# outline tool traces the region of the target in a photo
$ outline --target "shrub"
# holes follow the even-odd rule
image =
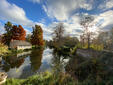
[[[3,54],[8,52],[8,47],[1,43],[0,44],[0,55],[4,55]]]

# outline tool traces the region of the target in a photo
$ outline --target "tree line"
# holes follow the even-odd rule
[[[51,47],[59,48],[63,46],[73,47],[77,45],[80,45],[77,47],[81,48],[90,49],[92,48],[96,50],[109,50],[109,51],[113,50],[113,27],[111,30],[107,31],[103,31],[99,30],[98,32],[98,30],[94,31],[92,31],[96,29],[93,27],[100,28],[101,28],[101,24],[99,25],[96,24],[98,23],[93,20],[95,20],[93,16],[91,16],[87,15],[87,16],[82,17],[80,21],[81,29],[82,27],[82,32],[79,37],[79,38],[75,36],[76,37],[72,37],[68,34],[66,34],[65,27],[63,23],[58,23],[54,29],[55,29],[52,34],[52,40],[48,41],[47,40],[47,44]]]

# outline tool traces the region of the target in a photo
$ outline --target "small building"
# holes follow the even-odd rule
[[[13,49],[22,50],[27,49],[31,49],[32,47],[32,46],[29,42],[21,40],[12,40],[10,43],[9,48]]]

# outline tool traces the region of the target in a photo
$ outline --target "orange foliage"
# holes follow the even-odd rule
[[[17,27],[15,24],[12,28],[12,39],[15,40],[25,40],[26,32],[22,26],[20,25]]]
[[[44,45],[43,35],[43,31],[41,27],[42,26],[36,25],[35,26],[33,29],[33,33],[31,39],[32,46],[33,45],[40,46]]]

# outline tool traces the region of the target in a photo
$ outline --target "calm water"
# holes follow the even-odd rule
[[[65,66],[64,61],[66,62],[69,60],[67,59],[63,59],[55,55],[57,54],[53,53],[53,50],[48,48],[47,47],[44,51],[43,49],[37,50],[33,50],[26,52],[24,52],[20,54],[11,54],[11,56],[7,56],[3,58],[2,59],[0,70],[0,71],[4,71],[7,72],[9,78],[26,78],[37,73],[38,72],[43,72],[47,70],[51,71],[53,68],[54,67],[59,64],[60,64],[61,60],[63,63],[62,62],[63,67],[62,65],[60,68],[64,68],[64,66],[64,64]]]

